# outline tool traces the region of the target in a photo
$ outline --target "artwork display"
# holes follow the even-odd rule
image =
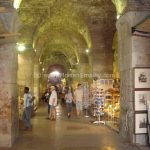
[[[134,84],[135,88],[150,88],[150,68],[135,68],[134,73],[135,74],[134,77]]]
[[[147,121],[148,123],[147,118],[147,113],[143,113],[139,114],[135,114],[135,133],[138,134],[143,134],[147,133]]]
[[[150,102],[150,91],[135,91],[135,111],[146,111],[147,109],[147,103]]]

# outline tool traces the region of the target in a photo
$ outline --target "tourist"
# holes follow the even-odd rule
[[[49,100],[50,109],[49,118],[50,120],[55,121],[56,119],[56,113],[57,99],[57,93],[54,86],[51,86],[51,94]]]
[[[73,96],[71,90],[72,89],[66,88],[65,101],[66,99],[67,113],[69,119],[71,116],[72,106]]]
[[[24,131],[25,129],[25,131],[30,130],[32,130],[32,126],[30,121],[31,119],[32,109],[33,105],[33,101],[35,97],[32,97],[31,92],[30,94],[29,89],[30,88],[26,87],[24,89],[24,106],[23,119],[25,127]]]
[[[77,118],[80,114],[81,115],[82,110],[83,96],[83,89],[81,84],[79,83],[76,90],[75,89],[74,96],[74,102],[76,105]]]

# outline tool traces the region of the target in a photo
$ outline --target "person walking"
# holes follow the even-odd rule
[[[74,96],[74,102],[76,105],[76,109],[77,117],[79,117],[81,115],[82,111],[83,95],[83,89],[81,84],[79,83],[76,90],[75,89]]]
[[[65,99],[66,100],[67,112],[68,118],[72,117],[71,116],[72,107],[73,97],[71,90],[71,88],[70,90],[67,86],[66,90]]]
[[[25,127],[24,131],[25,129],[25,131],[30,130],[32,130],[32,126],[30,120],[31,122],[32,107],[34,106],[32,106],[34,98],[34,96],[33,98],[30,92],[29,93],[29,89],[30,88],[26,87],[24,89],[24,109],[23,116],[23,120]]]
[[[51,86],[51,94],[49,100],[50,109],[49,118],[50,120],[55,121],[56,119],[56,113],[57,99],[57,93],[54,86]]]

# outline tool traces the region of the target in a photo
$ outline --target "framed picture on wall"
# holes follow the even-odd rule
[[[150,88],[150,68],[135,68],[134,71],[134,84],[135,88]]]
[[[143,113],[139,114],[135,114],[135,134],[144,134],[148,132],[147,129],[147,121],[148,123],[147,118],[147,113]]]
[[[136,111],[146,111],[147,109],[147,103],[150,102],[150,91],[135,91],[134,98],[135,104],[134,102],[135,106],[134,104],[135,110]]]

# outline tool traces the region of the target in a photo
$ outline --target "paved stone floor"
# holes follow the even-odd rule
[[[20,135],[16,142],[11,150],[138,150],[142,149],[143,150],[150,150],[150,148],[142,147],[138,147],[129,143],[126,143],[117,133],[103,125],[95,125],[91,123],[90,124],[91,118],[84,118],[86,117],[76,118],[74,114],[70,119],[67,118],[65,113],[64,108],[59,106],[57,109],[58,114],[56,122],[52,121],[50,121],[46,119],[47,107],[40,107],[36,115],[32,120],[33,127],[33,131],[20,131]]]

